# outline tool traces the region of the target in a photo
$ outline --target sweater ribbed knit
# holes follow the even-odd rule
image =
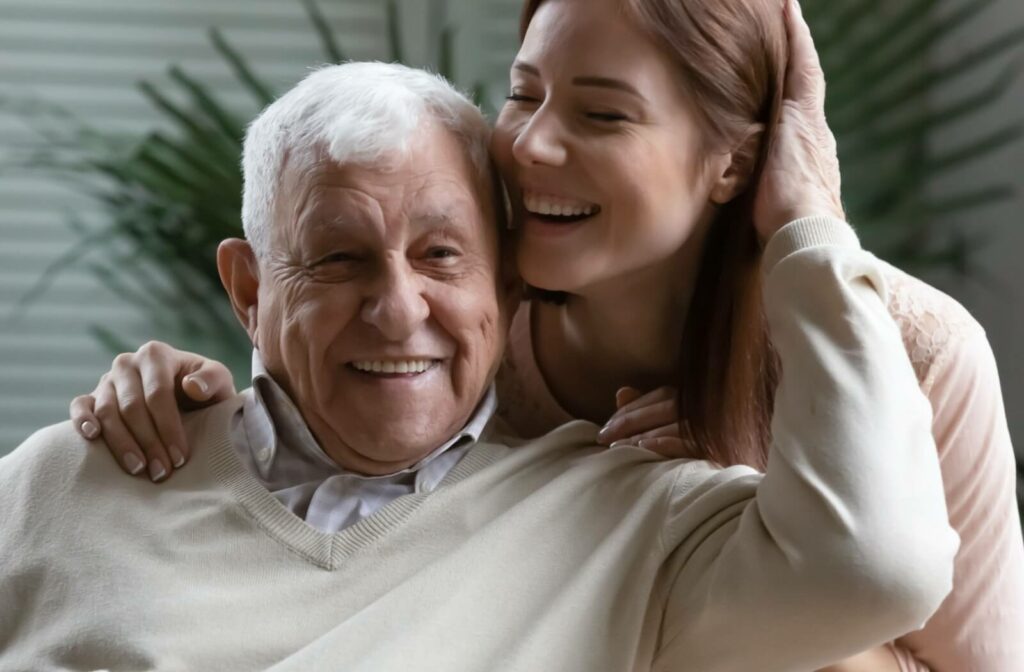
[[[289,512],[245,469],[230,445],[229,426],[241,403],[236,398],[187,417],[193,459],[172,479],[160,487],[122,475],[102,444],[85,445],[66,423],[40,431],[0,463],[0,670],[137,670],[584,671],[664,670],[796,672],[811,670],[919,627],[948,593],[957,538],[948,525],[929,413],[884,302],[885,289],[874,258],[860,250],[846,225],[819,220],[792,224],[771,240],[765,292],[768,317],[784,368],[774,419],[775,446],[764,477],[742,466],[723,470],[700,461],[666,460],[639,448],[606,449],[595,446],[596,426],[576,421],[522,445],[493,425],[433,493],[407,495],[339,533],[323,534]]]

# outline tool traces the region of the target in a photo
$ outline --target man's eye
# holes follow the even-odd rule
[[[428,250],[426,255],[428,259],[435,259],[440,260],[453,258],[459,256],[458,251],[452,248],[446,247],[435,247]]]
[[[318,261],[317,265],[325,264],[344,263],[358,261],[357,257],[351,253],[345,252],[336,252],[325,256]]]

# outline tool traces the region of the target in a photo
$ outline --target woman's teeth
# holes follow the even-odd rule
[[[593,214],[597,208],[594,204],[578,201],[526,194],[524,198],[524,205],[529,213],[548,216],[587,216]]]
[[[370,360],[352,362],[352,367],[362,372],[392,374],[417,374],[425,372],[435,365],[436,360]]]

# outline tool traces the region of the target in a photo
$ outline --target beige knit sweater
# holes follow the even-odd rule
[[[159,487],[123,476],[102,445],[84,445],[66,423],[40,431],[0,464],[0,670],[303,670],[586,671],[663,670],[793,672],[811,670],[916,628],[935,610],[949,589],[957,539],[947,521],[928,408],[884,304],[885,289],[875,259],[858,249],[852,231],[834,222],[808,219],[783,229],[769,244],[766,305],[784,371],[774,425],[776,445],[766,476],[741,467],[720,470],[699,461],[665,461],[641,449],[597,449],[594,425],[577,421],[517,448],[493,426],[432,494],[404,496],[372,516],[335,534],[320,533],[286,510],[242,465],[230,445],[229,425],[241,406],[236,398],[187,419],[194,459],[173,480]]]

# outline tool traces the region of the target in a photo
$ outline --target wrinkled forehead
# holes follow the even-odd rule
[[[314,226],[318,228],[356,222],[377,228],[381,234],[387,233],[386,228],[414,224],[419,228],[443,226],[461,229],[464,236],[479,236],[486,240],[494,238],[499,194],[490,175],[481,175],[459,141],[448,131],[425,135],[401,150],[383,154],[372,161],[339,163],[333,160],[324,147],[306,156],[289,156],[282,171],[280,208],[275,219],[293,232]]]

